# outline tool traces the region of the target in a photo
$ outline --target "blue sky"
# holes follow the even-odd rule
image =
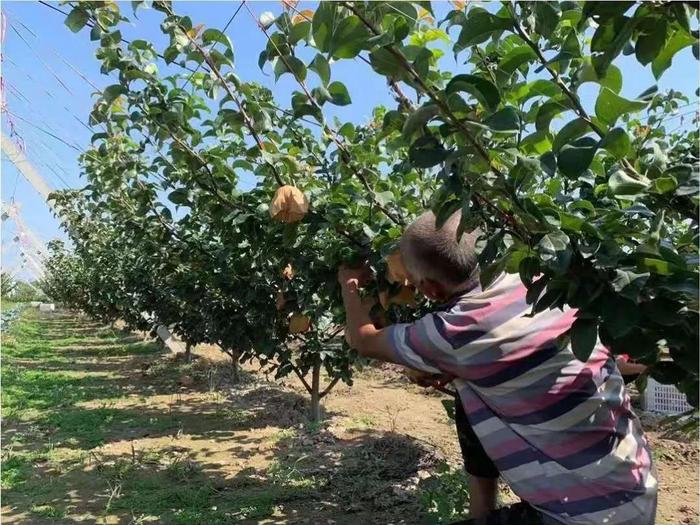
[[[79,150],[89,144],[91,133],[84,125],[92,105],[94,88],[81,75],[100,88],[113,83],[113,79],[100,74],[99,63],[94,56],[95,47],[86,30],[74,35],[64,26],[62,15],[35,1],[5,1],[1,4],[8,23],[2,49],[2,75],[5,85],[5,100],[9,113],[2,116],[3,132],[9,133],[9,116],[26,146],[26,154],[49,184],[57,189],[82,186],[77,161]],[[267,42],[244,7],[226,31],[234,44],[237,74],[244,80],[255,80],[271,88],[282,105],[288,108],[291,92],[297,86],[289,74],[276,83],[273,76],[261,72],[257,65],[258,55]],[[392,106],[393,102],[381,77],[371,73],[365,63],[357,61],[341,61],[333,67],[333,79],[346,83],[353,101],[351,106],[333,108],[333,113],[343,120],[362,122],[369,118],[372,108],[380,104]],[[675,57],[673,65],[657,83],[648,67],[644,68],[632,57],[620,57],[615,63],[622,69],[624,81],[621,95],[632,98],[656,82],[661,90],[676,89],[695,98],[694,92],[700,82],[697,62],[688,47]],[[2,159],[1,191],[3,203],[13,198],[20,204],[23,220],[43,242],[62,235],[58,223],[43,200],[7,159]],[[189,15],[195,25],[201,23],[208,27],[222,28],[238,6],[238,2],[177,1],[175,12]],[[122,2],[122,11],[133,20],[133,25],[121,28],[124,38],[131,40],[138,38],[154,41],[161,51],[167,42],[158,28],[163,15],[151,9],[139,10],[138,20],[133,19],[129,2]],[[17,262],[17,249],[12,240],[15,231],[12,223],[3,225],[2,268],[10,269]],[[283,10],[280,2],[255,1],[248,4],[255,14],[270,11],[277,15]],[[584,105],[592,109],[598,90],[597,86],[589,82],[580,92]],[[432,2],[439,20],[451,7],[448,2]],[[446,53],[443,66],[458,71],[462,65],[454,63],[451,53]],[[296,9],[314,8],[316,2],[300,2]],[[49,134],[57,136],[73,146],[66,145]]]

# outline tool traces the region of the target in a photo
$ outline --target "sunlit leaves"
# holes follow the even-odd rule
[[[86,11],[79,7],[74,7],[68,15],[65,20],[65,24],[72,32],[76,33],[80,31],[87,23],[89,19],[89,15]]]
[[[555,231],[542,237],[537,246],[537,250],[544,265],[555,273],[560,274],[565,273],[571,262],[573,252],[569,237],[564,233],[560,231]]]
[[[152,254],[162,241],[174,249],[195,241],[217,254],[212,264],[188,244],[174,264],[167,256],[153,258],[155,276],[191,276],[218,312],[203,304],[208,317],[223,319],[210,333],[236,340],[245,334],[237,325],[254,327],[266,356],[274,356],[286,332],[264,313],[281,287],[288,309],[313,317],[315,331],[329,315],[342,324],[334,278],[336,265],[394,249],[403,229],[385,216],[381,206],[408,222],[429,203],[441,221],[461,209],[463,230],[479,228],[485,233],[479,245],[481,278],[485,286],[502,272],[519,272],[536,311],[568,305],[580,310],[570,337],[577,357],[586,360],[599,334],[615,353],[631,346],[654,362],[657,339],[668,339],[673,357],[685,355],[676,339],[697,339],[697,314],[676,305],[697,304],[697,208],[700,192],[696,152],[697,132],[690,123],[671,119],[689,99],[654,87],[634,99],[622,98],[622,54],[661,75],[679,51],[697,43],[697,34],[690,30],[687,5],[618,2],[517,3],[488,9],[468,2],[449,12],[442,28],[435,27],[422,3],[342,3],[321,2],[316,11],[300,16],[287,9],[271,21],[269,40],[258,61],[292,89],[291,103],[241,76],[225,76],[228,87],[243,101],[240,109],[228,94],[204,116],[221,83],[206,71],[158,76],[156,49],[171,63],[197,65],[206,57],[192,46],[187,36],[200,39],[215,64],[226,64],[228,45],[216,30],[197,31],[188,17],[164,16],[163,25],[168,47],[124,46],[112,12],[81,2],[86,13],[101,15],[109,24],[97,35],[102,71],[119,75],[120,82],[105,89],[92,114],[92,123],[106,123],[111,132],[95,136],[97,160],[89,165],[89,176],[110,200],[108,209],[133,232],[133,247]],[[269,229],[267,207],[279,180],[302,187],[313,200],[313,210],[294,228]],[[354,63],[392,96],[386,107],[336,120],[331,105],[351,105],[363,93],[348,93],[347,66]],[[133,136],[150,136],[163,150],[154,161],[124,168],[117,156],[121,147],[111,130]],[[112,195],[115,186],[140,180],[158,180],[157,190],[129,187],[121,197],[133,199],[131,216]],[[254,174],[256,187],[237,192],[237,175]],[[460,59],[455,69],[444,65],[441,55],[449,47]],[[308,358],[338,359],[320,347],[303,351]],[[279,283],[280,268],[290,263],[296,268],[295,278]],[[660,311],[666,308],[683,321],[667,329]],[[195,294],[167,288],[185,306]],[[591,82],[597,83],[598,99],[590,100]],[[157,220],[175,221],[173,233]],[[247,305],[240,316],[234,303]],[[367,58],[371,68],[354,59]]]
[[[351,99],[347,89],[345,85],[340,82],[336,81],[328,84],[328,91],[331,97],[330,101],[336,105],[343,106],[347,105],[351,103]]]
[[[201,38],[203,44],[208,45],[214,43],[218,43],[224,45],[229,52],[233,52],[233,45],[229,37],[222,32],[216,29],[212,28],[208,28],[202,33]]]
[[[509,18],[503,18],[492,14],[484,10],[480,10],[472,9],[467,17],[465,17],[461,24],[462,27],[456,45],[456,50],[461,50],[473,45],[483,43],[495,32],[512,28],[514,22]]]
[[[629,154],[631,147],[631,141],[629,135],[623,128],[617,127],[609,131],[600,143],[600,147],[606,150],[618,159],[622,159]]]
[[[632,199],[646,189],[649,185],[649,181],[639,178],[632,177],[623,170],[616,170],[610,177],[608,181],[608,188],[612,194],[619,198],[628,199]]]
[[[580,83],[591,82],[595,82],[604,87],[608,88],[614,92],[619,93],[622,87],[622,75],[620,69],[616,66],[612,64],[608,67],[605,73],[602,77],[597,73],[590,61],[586,61],[583,65],[578,74],[578,79]]]
[[[349,16],[340,13],[338,3],[325,1],[320,3],[319,7],[314,14],[312,24],[312,31],[315,43],[319,50],[327,53],[334,58],[353,58],[365,47],[369,36],[366,28],[358,17],[353,15]]]
[[[276,80],[286,73],[291,73],[296,80],[304,81],[306,77],[306,67],[302,61],[296,57],[292,56],[282,56],[276,58],[274,62],[274,71]]]
[[[624,114],[630,114],[641,110],[645,108],[647,103],[643,101],[625,99],[612,91],[609,88],[603,87],[596,101],[595,108],[596,115],[600,121],[608,125],[614,125],[619,118]]]
[[[308,68],[316,72],[324,85],[328,84],[330,80],[331,74],[330,66],[328,62],[324,56],[320,54],[317,54],[309,65]]]
[[[668,40],[663,48],[652,62],[652,71],[657,80],[670,66],[673,58],[675,54],[684,48],[697,43],[699,39],[683,31],[676,31]]]
[[[121,95],[128,93],[128,89],[120,84],[115,84],[106,87],[103,91],[103,98],[106,103],[110,104],[114,101]]]

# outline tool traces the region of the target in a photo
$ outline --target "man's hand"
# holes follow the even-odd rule
[[[368,283],[371,278],[371,272],[369,268],[365,263],[360,268],[350,268],[344,265],[339,268],[337,277],[340,285],[344,288],[359,289]]]
[[[411,382],[423,387],[431,387],[443,391],[446,384],[452,381],[455,377],[445,374],[434,374],[411,369],[406,369],[405,374]]]

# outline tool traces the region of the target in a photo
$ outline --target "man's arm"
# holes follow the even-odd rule
[[[342,268],[338,274],[338,279],[341,286],[343,302],[346,310],[346,337],[351,345],[362,356],[395,363],[398,361],[389,346],[387,329],[377,329],[371,321],[368,308],[363,304],[359,293],[360,283],[363,277],[364,270],[357,270]]]

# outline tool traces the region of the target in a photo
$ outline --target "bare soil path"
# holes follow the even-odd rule
[[[445,397],[410,385],[396,369],[369,367],[358,375],[352,388],[341,384],[325,400],[323,425],[306,424],[306,398],[293,380],[285,384],[267,382],[260,374],[244,373],[241,382],[231,382],[230,366],[218,351],[205,347],[194,349],[199,358],[188,364],[132,334],[117,332],[75,314],[60,312],[44,317],[30,310],[3,336],[2,521],[9,524],[125,524],[158,523],[181,525],[276,523],[341,524],[370,523],[434,523],[455,518],[461,505],[467,504],[454,429],[441,404]],[[651,428],[661,486],[657,524],[698,524],[698,444],[665,438]],[[501,500],[510,501],[513,495],[504,487]]]

